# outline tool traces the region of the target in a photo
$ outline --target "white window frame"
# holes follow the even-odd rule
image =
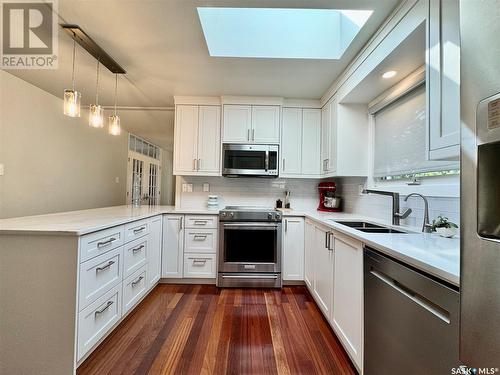
[[[419,178],[420,185],[408,185],[409,180],[396,180],[382,181],[374,177],[375,160],[374,156],[375,148],[375,112],[395,101],[421,84],[423,79],[425,79],[425,67],[420,67],[416,71],[396,85],[382,94],[369,104],[370,111],[369,116],[369,161],[368,176],[366,184],[368,189],[373,189],[386,190],[396,192],[402,195],[407,195],[414,192],[427,196],[444,197],[460,197],[460,175],[439,176]],[[426,82],[426,92],[428,89]]]

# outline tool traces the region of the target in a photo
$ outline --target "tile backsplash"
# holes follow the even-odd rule
[[[230,205],[250,205],[274,207],[278,198],[284,201],[285,191],[289,190],[291,194],[290,202],[292,208],[299,211],[306,210],[316,210],[318,203],[317,183],[325,180],[311,179],[287,179],[233,178],[209,177],[196,177],[184,176],[179,178],[181,183],[193,184],[193,192],[178,192],[175,206],[185,209],[204,209],[209,195],[219,195],[220,208]],[[384,220],[391,221],[391,199],[385,196],[359,194],[359,185],[364,185],[366,178],[342,178],[336,179],[339,194],[342,198],[344,212],[358,214]],[[460,218],[459,209],[460,205],[459,198],[437,197],[429,197],[429,216],[431,221],[439,215],[445,216],[459,225]],[[424,210],[424,203],[422,199],[413,196],[406,202],[402,201],[405,196],[401,196],[400,208],[402,212],[407,208],[411,208],[413,213],[401,224],[417,227],[422,225]],[[203,192],[203,183],[210,183],[210,192]]]

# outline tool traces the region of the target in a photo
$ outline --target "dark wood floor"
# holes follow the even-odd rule
[[[163,285],[156,287],[132,314],[110,335],[78,369],[77,375],[102,374],[309,374],[356,374],[353,366],[305,287],[286,287],[281,290],[257,289],[221,289],[207,285]]]

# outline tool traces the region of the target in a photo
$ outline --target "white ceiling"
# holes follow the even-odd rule
[[[173,106],[173,95],[260,95],[318,99],[322,95],[377,29],[400,0],[152,0],[59,0],[60,23],[78,24],[127,71],[126,76],[119,78],[119,105],[126,106],[156,107]],[[196,10],[198,6],[358,9],[374,9],[372,15],[340,60],[264,59],[224,58],[210,57],[207,48]],[[72,41],[62,30],[59,35],[59,68],[55,70],[12,70],[11,73],[57,96],[70,86]],[[167,149],[172,148],[172,136],[162,134],[167,129],[172,129],[173,116],[162,113],[134,113],[122,119],[123,127]],[[95,61],[85,50],[77,48],[77,89],[83,93],[83,103],[88,104],[93,101],[95,93]],[[100,102],[106,105],[113,104],[114,76],[104,68],[101,75]],[[165,121],[170,123],[156,125],[155,121]]]

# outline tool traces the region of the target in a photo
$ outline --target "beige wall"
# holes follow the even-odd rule
[[[126,188],[127,144],[128,134],[124,131],[120,137],[114,137],[107,134],[107,129],[92,129],[87,124],[87,112],[82,107],[82,117],[78,119],[64,116],[62,112],[63,106],[62,100],[4,71],[0,71],[0,163],[5,165],[5,174],[0,177],[0,218],[13,217],[124,204]]]
[[[161,191],[161,195],[160,204],[165,205],[175,205],[175,176],[173,176],[173,151],[162,150],[162,164]]]

